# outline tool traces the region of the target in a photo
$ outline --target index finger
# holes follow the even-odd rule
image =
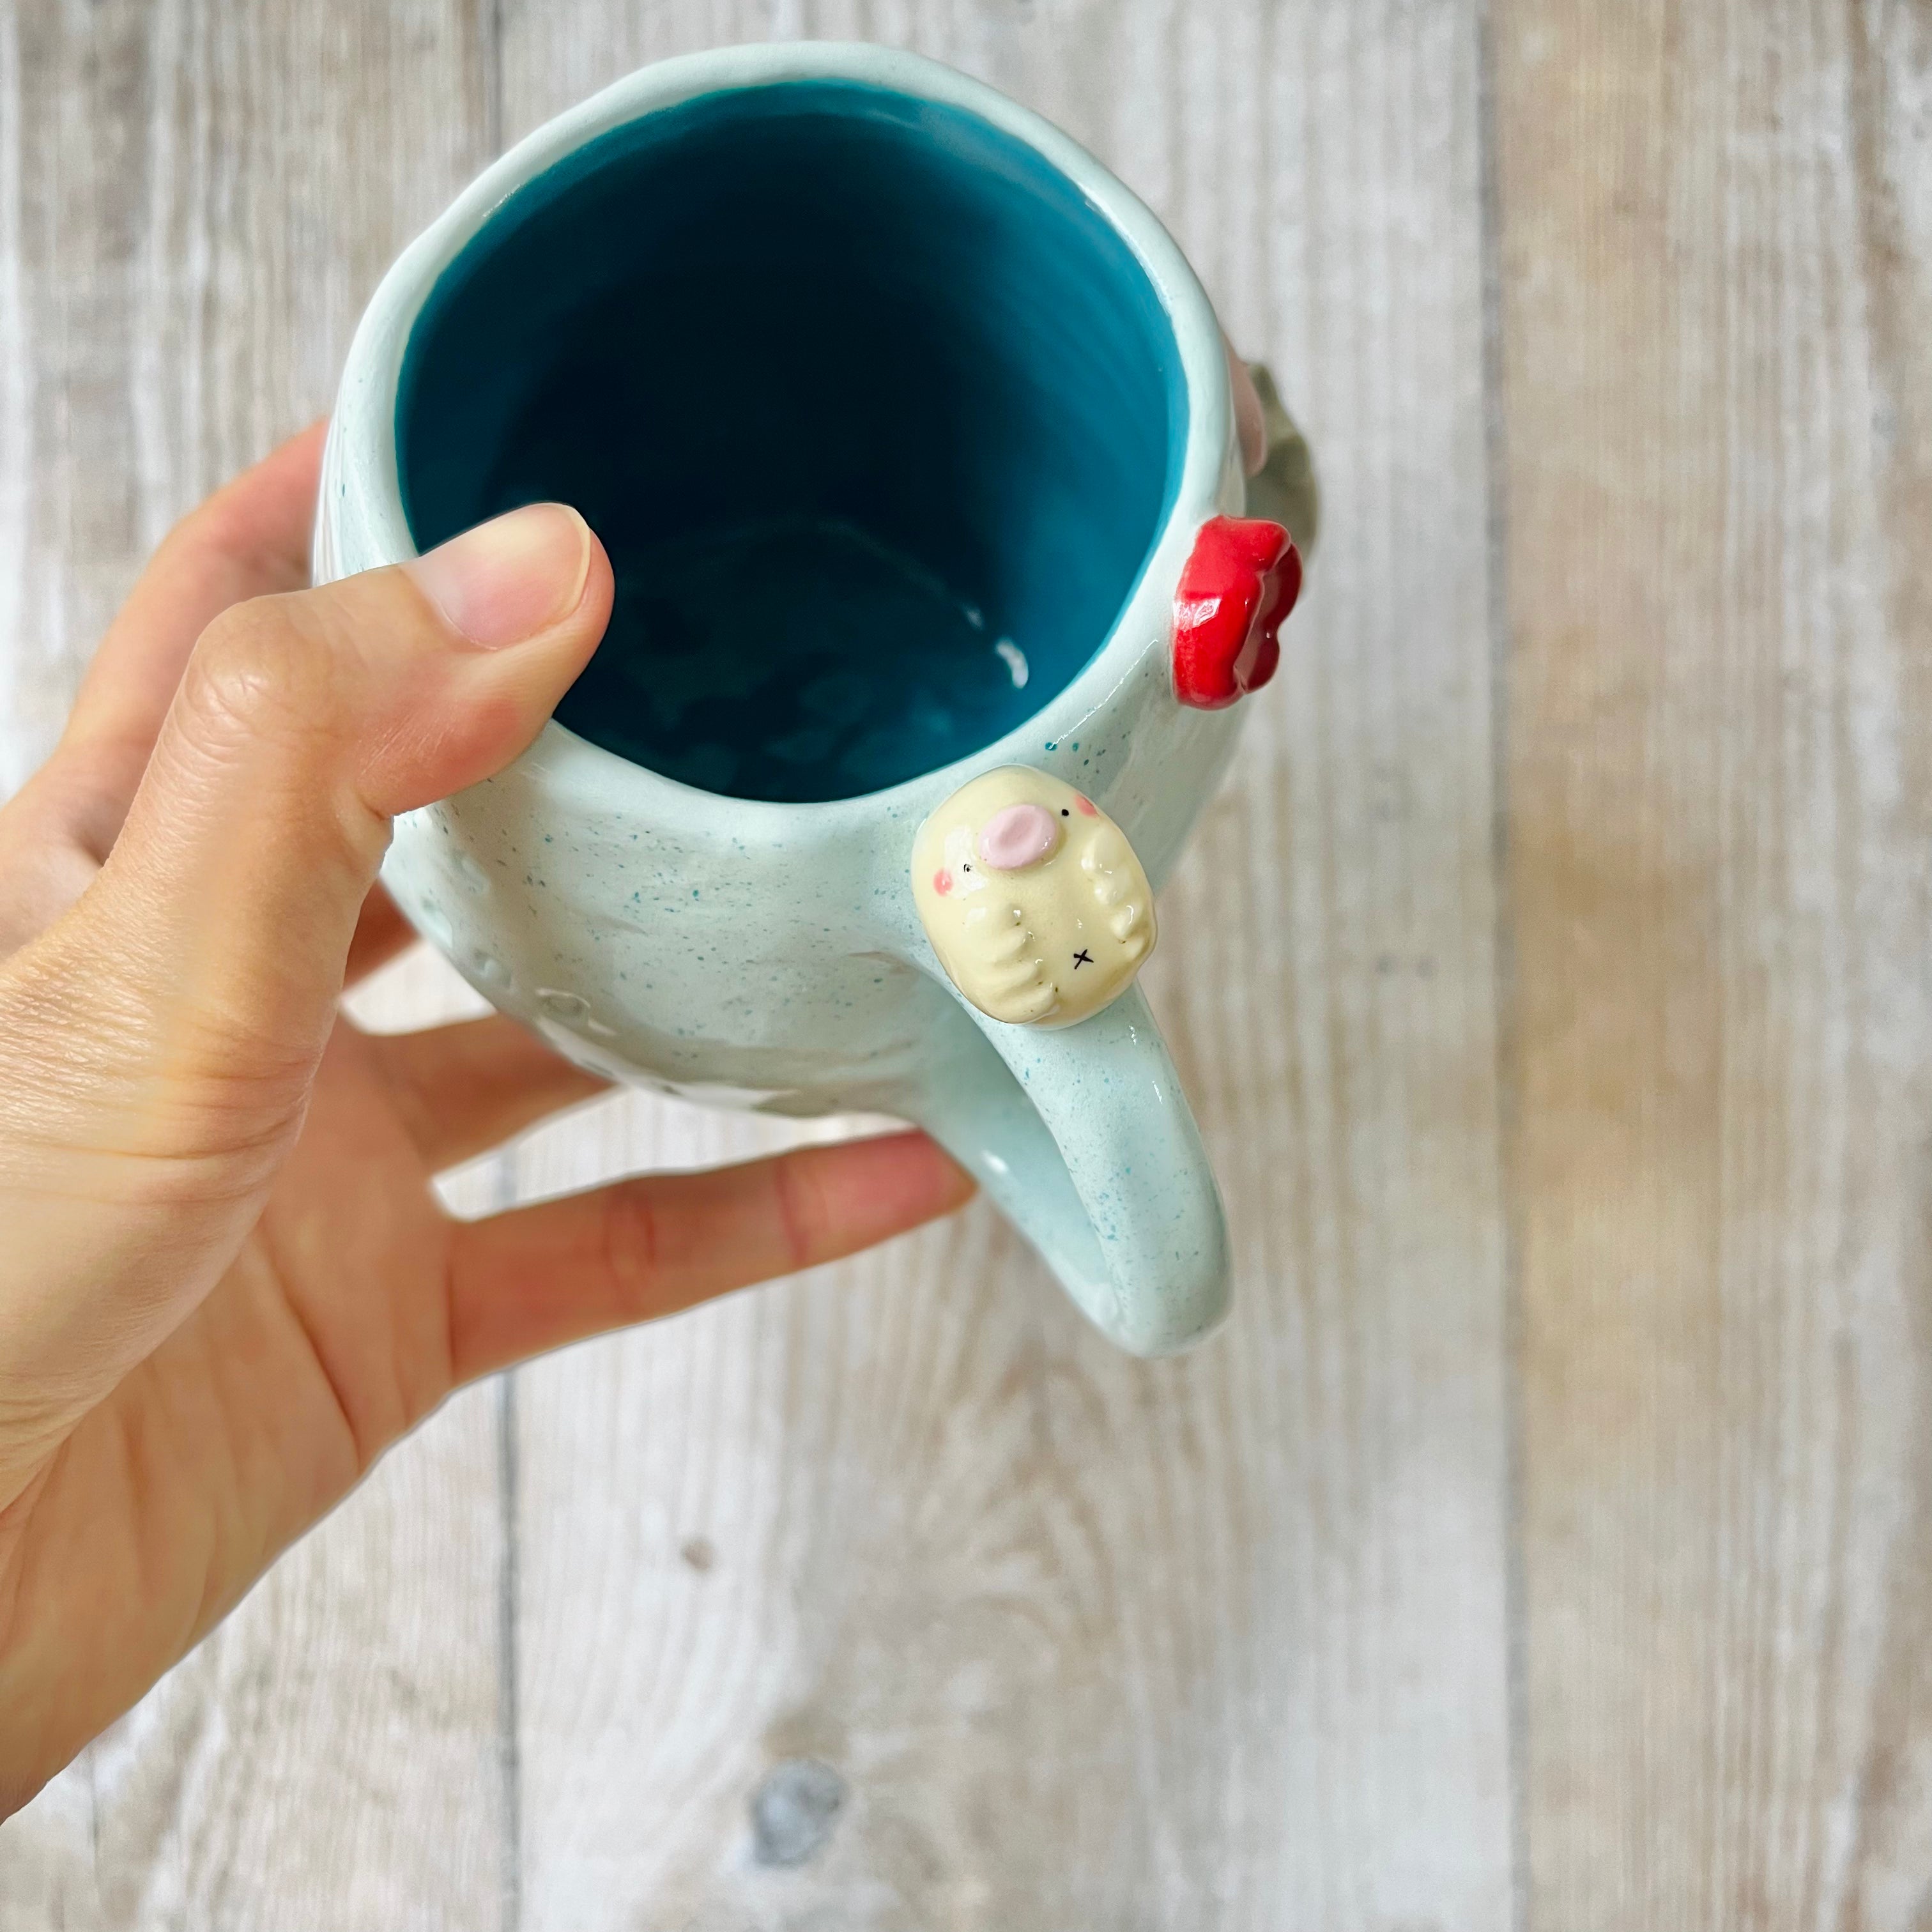
[[[83,682],[62,741],[69,746],[106,745],[135,749],[132,776],[137,781],[196,639],[218,615],[235,603],[304,586],[326,419],[312,424],[229,482],[176,525],[157,550],[104,638]]]

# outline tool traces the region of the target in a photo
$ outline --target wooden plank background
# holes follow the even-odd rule
[[[1923,1932],[1932,1919],[1932,1284],[1928,1252],[1932,674],[1932,17],[1897,0],[826,0],[0,1],[0,783],[16,783],[51,739],[100,626],[170,518],[328,400],[357,310],[393,252],[502,143],[638,62],[700,45],[801,34],[877,38],[945,58],[1041,108],[1108,159],[1174,229],[1244,349],[1270,361],[1318,452],[1325,533],[1286,663],[1167,902],[1151,988],[1226,1186],[1241,1277],[1237,1329],[1185,1362],[1138,1366],[1099,1343],[985,1208],[869,1258],[549,1360],[454,1402],[283,1564],[202,1649],[0,1834],[0,1932],[460,1927],[518,1932],[1696,1932],[1718,1926]],[[542,1132],[454,1181],[471,1207],[760,1144],[775,1128],[632,1097]],[[843,1798],[827,1840],[801,1865],[763,1862],[754,1819],[830,1774]],[[369,1024],[420,1024],[466,997],[418,956],[358,1007]]]

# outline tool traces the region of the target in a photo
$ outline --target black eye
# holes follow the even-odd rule
[[[1063,818],[1070,817],[1070,809],[1063,808],[1060,814]]]
[[[971,868],[970,864],[966,864],[962,866],[962,870],[969,873]]]

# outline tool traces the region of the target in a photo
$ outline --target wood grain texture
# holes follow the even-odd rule
[[[1514,964],[1511,1184],[1522,1290],[1522,1796],[1528,1922],[1572,1932],[1635,1926],[1923,1928],[1932,1918],[1932,1312],[1928,1267],[1928,854],[1932,352],[1925,331],[1932,222],[1932,40],[1923,8],[1885,4],[1586,6],[1498,0],[1490,26],[1496,52],[1509,657],[1508,894]]]
[[[520,1922],[529,1928],[684,1927],[1502,1928],[1510,1916],[1504,1654],[1503,1293],[1495,1061],[1491,773],[1474,20],[1465,6],[1096,5],[635,8],[584,1],[509,12],[502,49],[505,132],[513,136],[637,62],[718,40],[790,32],[882,38],[950,59],[1040,106],[1110,160],[1176,228],[1245,346],[1274,362],[1322,459],[1328,530],[1284,671],[1167,903],[1151,988],[1228,1192],[1242,1311],[1231,1337],[1186,1362],[1137,1366],[1087,1334],[1034,1260],[984,1211],[874,1257],[524,1372],[516,1402]],[[622,1165],[714,1159],[766,1132],[641,1100],[524,1150],[520,1188],[578,1185]],[[796,1796],[814,1762],[832,1768],[844,1796],[823,1850],[795,1868],[763,1862],[750,1808]]]
[[[1490,0],[1494,525],[1506,648],[1488,656],[1478,49],[1474,4],[1049,0],[655,6],[0,2],[0,783],[15,783],[50,742],[93,637],[170,516],[328,398],[352,316],[384,262],[491,146],[645,58],[724,40],[814,32],[911,44],[992,79],[1093,143],[1175,227],[1244,347],[1274,363],[1322,458],[1328,529],[1287,664],[1169,901],[1153,988],[1229,1192],[1245,1311],[1232,1337],[1186,1363],[1138,1367],[1097,1345],[991,1215],[621,1342],[587,1346],[453,1406],[280,1568],[204,1651],[0,1835],[0,1927],[999,1927],[1924,1928],[1932,1909],[1932,1312],[1928,1310],[1927,638],[1932,635],[1932,25],[1910,5]],[[459,1183],[472,1206],[642,1163],[724,1158],[772,1130],[634,1100],[562,1123]],[[1505,1185],[1516,1282],[1515,1898],[1505,1685]],[[758,1863],[787,1842],[817,1762],[837,1774],[844,1802],[806,1863]],[[371,999],[388,1024],[439,1011],[450,986],[420,962]]]
[[[227,7],[32,2],[0,9],[0,673],[8,684],[4,771],[17,780],[46,749],[100,628],[166,524],[223,478],[328,406],[352,325],[382,268],[488,153],[486,46],[464,8],[439,4]],[[206,1646],[0,1836],[0,1928],[23,1932],[497,1923],[506,1823],[500,1753],[500,1605],[504,1552],[496,1402],[489,1390],[455,1402],[280,1565]],[[376,1017],[426,1014],[446,1006],[452,978],[418,971],[374,997]]]
[[[452,1412],[300,1551],[203,1654],[0,1838],[0,1926],[1040,1927],[1920,1928],[1932,1916],[1932,1333],[1926,1178],[1932,599],[1932,22],[1898,2],[1490,0],[1492,528],[1486,500],[1480,45],[1474,4],[1054,0],[308,8],[0,8],[0,580],[10,778],[46,743],[98,626],[169,514],[327,395],[350,320],[381,265],[484,151],[646,58],[734,38],[816,32],[910,44],[991,78],[1095,146],[1175,228],[1244,346],[1274,365],[1322,459],[1328,527],[1286,667],[1172,894],[1152,988],[1229,1192],[1245,1312],[1233,1336],[1190,1361],[1146,1368],[1109,1354],[991,1215],[627,1340],[574,1351]],[[556,1126],[466,1184],[472,1202],[746,1151],[776,1130],[634,1100]],[[762,1864],[808,1810],[814,1762],[836,1774],[844,1802],[804,1863]],[[1502,652],[1490,656],[1488,543],[1502,560]],[[425,980],[382,995],[397,1018],[447,990]],[[1505,1643],[1517,1657],[1514,1806]]]

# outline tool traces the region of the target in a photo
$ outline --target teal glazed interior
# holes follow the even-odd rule
[[[688,785],[738,797],[800,802],[865,795],[963,757],[1001,738],[1061,692],[1100,650],[1138,579],[1178,490],[1188,423],[1184,378],[1169,319],[1144,268],[1102,212],[1030,147],[968,112],[872,86],[814,80],[710,92],[601,135],[512,194],[442,273],[411,332],[398,392],[396,428],[403,504],[419,548],[529,500],[574,502],[603,539],[616,571],[616,604],[607,639],[555,715],[580,736]]]

